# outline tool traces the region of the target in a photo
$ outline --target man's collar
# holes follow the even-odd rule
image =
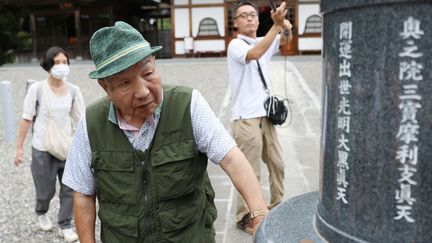
[[[245,40],[249,43],[252,44],[256,44],[256,40],[257,42],[256,38],[252,38],[248,36],[242,34],[238,34],[237,37],[238,38],[244,40]]]

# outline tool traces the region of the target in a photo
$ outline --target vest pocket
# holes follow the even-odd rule
[[[138,236],[138,216],[126,215],[120,214],[104,208],[101,205],[98,215],[102,223],[103,227],[107,227],[104,229],[105,233],[111,235],[110,239],[111,238],[115,238],[124,239],[119,233],[126,236],[137,238]],[[110,231],[108,232],[105,231]]]
[[[200,162],[195,161],[195,147],[193,139],[183,141],[164,145],[154,149],[151,163],[156,180],[152,183],[155,183],[157,188],[158,198],[160,200],[167,200],[181,197],[196,190],[197,187],[196,182],[198,176],[203,174],[205,169],[206,165],[196,165]]]
[[[204,207],[205,203],[203,199],[202,191],[197,190],[194,192],[189,194],[182,198],[176,199],[160,202],[159,213],[161,224],[162,229],[160,230],[163,232],[168,232],[181,229],[184,231],[191,225],[195,222],[197,222],[200,218],[204,217]],[[198,226],[193,227],[204,227],[203,222]]]
[[[94,170],[96,182],[96,188],[100,202],[110,202],[129,205],[136,205],[137,198],[136,197],[136,186],[134,172],[133,152],[122,152],[114,151],[110,152],[100,151],[92,152],[92,162],[91,166]]]

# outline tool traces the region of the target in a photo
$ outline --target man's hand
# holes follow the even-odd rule
[[[255,237],[256,232],[258,228],[262,222],[265,218],[264,214],[263,216],[258,216],[251,220],[253,221],[251,221],[253,228],[253,236]]]
[[[283,29],[289,31],[291,31],[292,27],[292,25],[289,20],[285,19],[284,21],[284,25]]]
[[[292,40],[292,25],[289,20],[285,19],[284,20],[283,28],[282,32],[280,44],[282,46],[286,44],[287,42]]]
[[[274,25],[275,25],[282,29],[284,26],[285,18],[287,13],[286,4],[287,3],[283,2],[282,3],[277,9],[276,7],[276,11],[272,11],[271,13],[271,17],[273,21]]]

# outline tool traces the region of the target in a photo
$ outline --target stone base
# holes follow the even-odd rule
[[[257,231],[255,239],[255,243],[317,243],[327,242],[318,233],[315,228],[315,215],[319,201],[319,191],[315,191],[309,193],[303,194],[296,197],[292,198],[272,209]]]

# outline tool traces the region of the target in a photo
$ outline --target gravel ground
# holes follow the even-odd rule
[[[24,163],[20,168],[15,167],[13,163],[15,152],[15,142],[6,142],[4,137],[3,124],[4,118],[0,104],[0,243],[7,242],[33,243],[60,242],[65,242],[58,234],[59,229],[55,228],[49,232],[42,232],[36,228],[36,216],[34,212],[35,199],[33,182],[30,171],[31,134],[27,136],[25,147]],[[222,114],[221,121],[229,130],[229,112],[224,112],[221,108],[228,84],[228,77],[225,58],[202,58],[200,59],[175,59],[157,60],[158,67],[164,84],[179,84],[193,87],[199,90],[207,100],[213,110],[217,114]],[[26,80],[30,79],[41,80],[47,77],[46,72],[36,64],[26,64],[22,65],[7,65],[0,68],[0,81],[9,80],[12,84],[15,114],[14,118],[17,126],[22,113],[22,102],[24,97]],[[70,81],[80,86],[86,104],[90,104],[91,102],[104,95],[103,90],[98,86],[97,81],[88,79],[87,74],[95,68],[89,61],[74,62],[72,59],[71,66]],[[305,56],[303,57],[289,57],[288,61],[294,62],[299,71],[306,75],[304,76],[307,81],[312,81],[312,87],[319,87],[319,75],[313,75],[321,69],[318,56]],[[215,226],[219,232],[224,230],[224,223],[230,223],[226,233],[229,237],[226,242],[251,242],[250,237],[237,230],[232,222],[224,222],[224,211],[229,206],[219,202],[220,208],[218,209],[221,216]],[[54,195],[48,215],[55,226],[59,204],[58,195]],[[317,88],[314,92],[319,96],[321,90]],[[227,220],[233,219],[233,215],[230,216]],[[280,56],[277,61],[284,60]],[[221,194],[229,192],[221,190]],[[99,233],[98,227],[95,232]]]
[[[18,242],[22,243],[31,242],[39,243],[46,242],[64,242],[63,238],[58,235],[57,218],[57,214],[59,207],[58,190],[59,192],[59,184],[57,184],[57,192],[52,201],[48,213],[50,219],[55,227],[50,231],[44,232],[38,229],[36,225],[37,219],[34,212],[35,200],[35,193],[34,186],[30,170],[31,156],[31,134],[27,135],[24,148],[25,152],[24,157],[24,164],[20,167],[16,167],[13,163],[15,155],[15,141],[11,142],[6,142],[4,138],[4,132],[0,133],[0,237],[0,242]],[[36,64],[10,66],[0,67],[0,81],[5,80],[11,81],[12,85],[14,104],[16,125],[18,130],[18,123],[22,113],[22,103],[24,99],[26,80],[29,79],[41,80],[47,78],[47,73]],[[87,79],[85,74],[92,69],[92,65],[80,64],[75,65],[71,64],[71,82],[77,84],[81,87],[86,103],[95,99],[103,94],[97,86],[97,82]],[[80,77],[80,81],[75,81],[74,77]],[[0,123],[3,131],[3,122],[1,120]]]
[[[15,167],[13,163],[15,152],[15,142],[6,142],[4,136],[3,119],[0,119],[0,173],[0,243],[7,242],[33,243],[58,242],[65,242],[58,234],[58,228],[54,227],[50,232],[41,232],[36,226],[37,219],[34,212],[35,198],[35,192],[30,170],[31,154],[31,133],[26,137],[24,163],[21,167]],[[164,84],[165,83],[189,85],[198,89],[202,92],[216,113],[220,108],[224,93],[227,87],[226,59],[207,61],[203,59],[193,60],[157,60]],[[22,114],[22,102],[24,97],[26,80],[30,79],[41,80],[47,77],[46,72],[36,64],[27,64],[23,65],[7,65],[0,68],[0,81],[7,80],[11,81],[13,93],[16,127]],[[105,94],[95,80],[90,80],[86,75],[93,70],[93,65],[89,62],[71,62],[71,71],[69,80],[80,87],[83,93],[85,103],[88,104]],[[50,209],[48,213],[50,219],[56,226],[59,204],[58,193],[51,202]],[[0,113],[3,117],[2,109],[0,105]]]

